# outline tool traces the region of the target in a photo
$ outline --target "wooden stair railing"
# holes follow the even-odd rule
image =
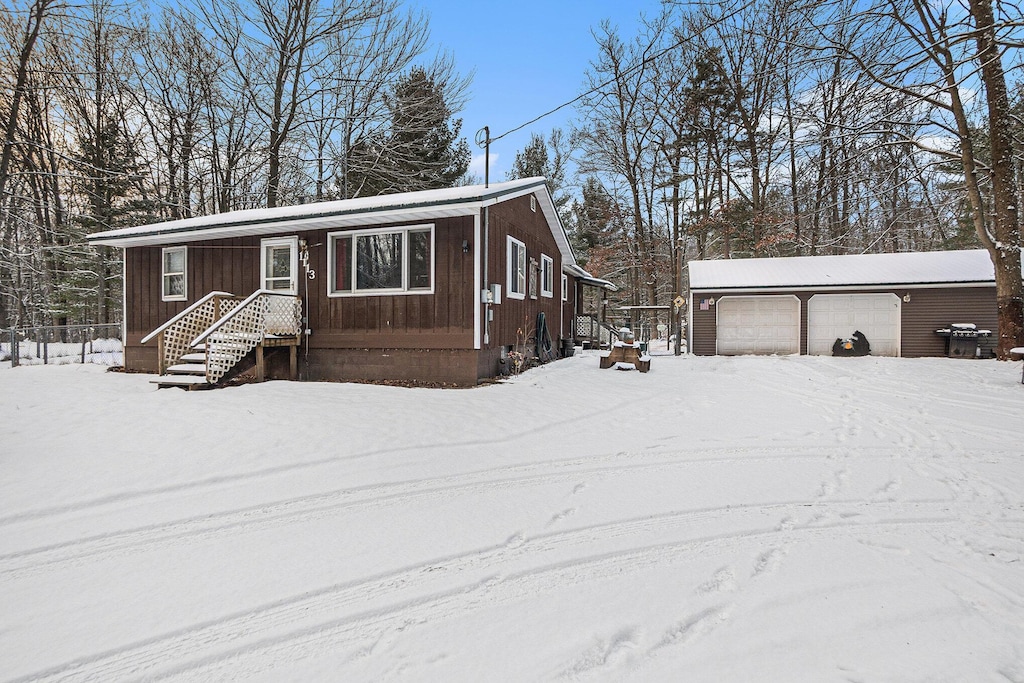
[[[295,375],[296,349],[302,335],[302,303],[298,296],[280,294],[269,290],[258,290],[244,299],[224,292],[210,293],[151,333],[142,342],[158,339],[160,378],[153,381],[159,386],[177,386],[189,388],[214,385],[255,348],[257,352],[257,377],[263,379],[263,346],[291,346],[291,374]]]
[[[144,344],[156,338],[158,346],[158,374],[164,374],[168,368],[179,363],[182,357],[190,352],[193,340],[197,334],[208,328],[211,324],[240,303],[243,299],[227,292],[215,291],[206,295],[173,317],[142,339],[140,343]]]
[[[243,358],[253,350],[263,345],[268,336],[277,339],[287,337],[294,340],[293,345],[297,343],[302,331],[302,306],[300,297],[278,293],[268,290],[258,290],[233,308],[191,341],[192,348],[204,348],[206,359],[206,381],[210,384],[215,384]]]

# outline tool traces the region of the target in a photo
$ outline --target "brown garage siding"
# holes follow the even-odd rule
[[[935,330],[957,322],[975,323],[980,328],[995,331],[998,327],[995,286],[974,287],[952,286],[931,288],[854,289],[847,290],[765,291],[759,295],[796,295],[800,300],[800,354],[807,354],[807,303],[814,294],[833,294],[892,293],[904,300],[901,306],[901,356],[906,357],[932,357],[945,355],[945,339],[935,334]],[[750,292],[717,292],[691,294],[693,317],[692,325],[693,353],[697,355],[716,355],[717,321],[714,305],[707,311],[698,310],[700,298],[719,298],[723,296],[758,296]],[[903,298],[909,294],[909,303]]]
[[[700,310],[700,298],[717,298],[718,294],[691,294],[692,327],[690,334],[693,348],[689,351],[696,355],[716,355],[717,349],[717,320],[715,307],[711,305],[707,311]]]
[[[979,328],[988,329],[995,333],[998,326],[995,286],[987,287],[975,287],[912,289],[897,293],[901,295],[910,294],[910,301],[902,304],[902,352],[905,357],[940,356],[945,355],[945,339],[935,334],[935,330],[953,323],[976,323]]]

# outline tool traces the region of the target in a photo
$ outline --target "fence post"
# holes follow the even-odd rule
[[[13,326],[9,331],[10,335],[10,347],[12,367],[17,367],[19,364],[19,357],[20,351],[17,339],[16,330]]]
[[[44,336],[47,328],[41,328],[40,331],[41,335],[43,338],[42,346],[44,365],[48,365],[48,347],[49,343],[48,336]]]
[[[82,334],[81,351],[81,362],[84,366],[85,362],[86,352],[86,346],[87,338],[84,329]]]

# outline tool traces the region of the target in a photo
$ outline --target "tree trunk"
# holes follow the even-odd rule
[[[1022,285],[1020,229],[1018,220],[1017,193],[1013,153],[1012,124],[1009,102],[991,0],[970,0],[970,11],[975,20],[979,62],[986,91],[991,159],[990,178],[994,208],[993,225],[993,240],[984,240],[994,263],[999,319],[999,337],[997,351],[1000,358],[1008,358],[1010,348],[1024,345],[1024,289]]]

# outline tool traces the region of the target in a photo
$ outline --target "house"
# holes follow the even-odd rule
[[[873,355],[917,357],[945,355],[947,339],[935,332],[954,323],[972,323],[995,332],[998,324],[993,264],[985,250],[936,252],[821,256],[690,262],[688,267],[690,284],[688,338],[691,351],[699,355],[774,354],[830,355],[836,339],[847,339],[857,330],[867,338]]]
[[[509,353],[520,349],[533,356],[540,338],[542,355],[553,357],[573,344],[575,313],[589,275],[577,263],[542,177],[500,183],[226,213],[90,234],[89,243],[123,248],[124,260],[125,368],[168,375],[160,384],[215,383],[254,358],[258,374],[299,376],[311,380],[403,380],[471,385],[501,373]]]

